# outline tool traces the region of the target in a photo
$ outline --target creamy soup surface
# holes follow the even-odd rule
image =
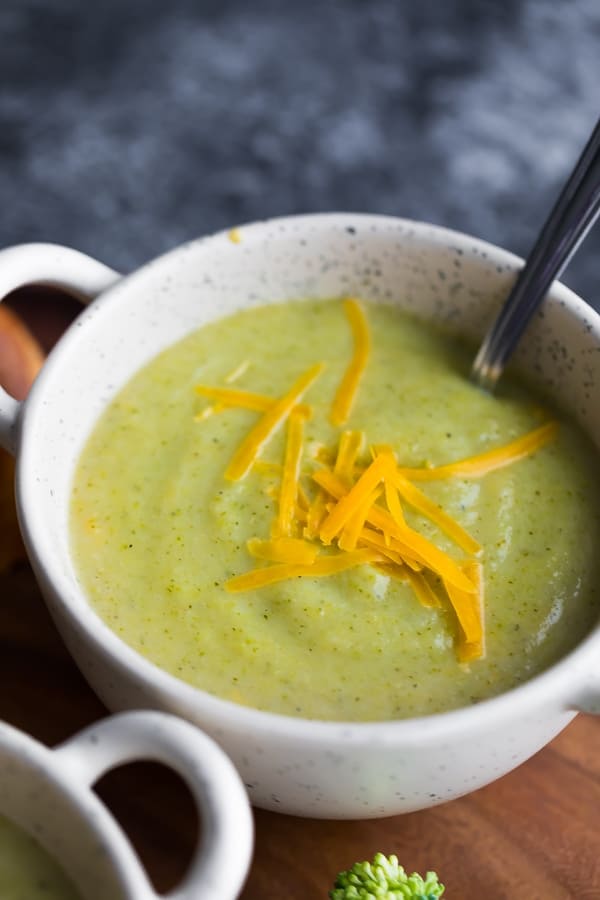
[[[195,391],[197,384],[223,386],[278,398],[315,362],[325,367],[301,400],[313,413],[304,424],[301,484],[309,502],[316,488],[310,474],[323,465],[345,428],[364,432],[363,467],[370,462],[369,448],[390,444],[402,466],[444,465],[508,443],[556,415],[540,399],[507,379],[491,397],[467,381],[473,349],[387,306],[363,303],[371,338],[369,359],[344,428],[331,425],[331,403],[353,353],[353,337],[341,301],[300,301],[247,310],[205,326],[156,358],[130,381],[103,414],[83,451],[73,485],[71,523],[73,556],[78,576],[94,609],[125,642],[172,674],[213,694],[256,708],[309,718],[362,721],[402,718],[466,706],[502,692],[540,672],[571,650],[598,618],[600,574],[600,484],[596,451],[578,429],[561,418],[556,440],[517,462],[479,478],[452,477],[418,486],[483,546],[486,657],[464,664],[456,658],[456,614],[446,601],[438,609],[422,605],[409,583],[369,563],[326,577],[293,577],[259,589],[231,593],[226,582],[263,564],[248,553],[247,540],[269,537],[277,509],[287,428],[278,429],[246,476],[235,482],[223,478],[228,463],[262,413],[248,409],[224,407]],[[406,520],[457,562],[466,554],[430,520],[406,506]]]
[[[81,900],[80,894],[76,891],[71,882],[55,860],[28,834],[6,818],[0,816],[0,897],[4,900]]]

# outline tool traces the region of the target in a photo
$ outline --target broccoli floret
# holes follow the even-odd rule
[[[330,900],[437,900],[444,892],[444,885],[440,884],[436,872],[427,872],[424,880],[417,872],[408,876],[394,854],[388,857],[381,853],[377,853],[372,862],[356,862],[349,871],[341,872],[337,877],[333,889],[329,894]]]

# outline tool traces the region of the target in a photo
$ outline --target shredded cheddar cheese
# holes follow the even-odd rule
[[[324,363],[317,363],[303,373],[284,395],[278,398],[235,388],[197,384],[194,391],[212,403],[194,417],[198,422],[217,412],[238,407],[261,415],[241,442],[225,470],[226,480],[240,481],[252,466],[272,479],[265,491],[275,499],[276,511],[269,538],[251,536],[247,542],[248,554],[265,564],[230,579],[224,586],[230,592],[251,591],[297,577],[326,577],[357,566],[370,565],[382,573],[409,583],[419,603],[430,608],[451,607],[457,622],[456,652],[458,661],[465,664],[481,658],[485,652],[484,611],[484,580],[481,545],[461,524],[413,483],[452,478],[479,478],[536,452],[555,437],[558,423],[550,421],[503,446],[446,465],[411,468],[400,465],[394,448],[385,444],[372,446],[370,464],[360,460],[367,439],[363,431],[347,429],[338,433],[337,446],[318,445],[303,433],[313,409],[300,400],[322,371]],[[370,351],[370,337],[366,317],[355,299],[346,300],[343,307],[352,330],[355,349],[331,406],[330,421],[337,427],[347,422]],[[427,519],[468,557],[457,560],[411,524]],[[259,455],[278,428],[284,424],[287,430],[282,461],[260,460]],[[224,378],[227,385],[240,379],[249,368],[247,359]],[[417,513],[407,522],[405,506]]]
[[[279,536],[292,537],[295,529],[295,508],[298,496],[300,467],[303,445],[303,430],[304,418],[293,409],[288,418],[287,429],[287,439],[279,500],[279,511],[276,523],[276,531]]]
[[[238,364],[231,372],[226,375],[224,379],[225,383],[230,384],[236,381],[245,374],[248,369],[250,365],[250,359],[245,359]]]
[[[300,525],[305,526],[307,521],[307,510],[303,508],[300,504],[296,504],[295,511],[295,515],[297,520]]]
[[[270,438],[281,423],[289,414],[297,402],[319,375],[323,369],[323,363],[318,363],[313,366],[299,378],[289,391],[270,406],[259,421],[246,437],[234,455],[225,472],[225,479],[232,481],[237,481],[245,476],[257,455]]]
[[[216,404],[207,406],[194,416],[194,421],[201,422],[213,415],[217,414],[221,412],[226,408],[224,404],[216,403]]]
[[[307,513],[310,506],[310,500],[303,486],[299,479],[297,482],[297,501],[299,506]]]
[[[257,393],[242,390],[197,384],[194,391],[199,395],[214,399],[222,410],[227,407],[236,407],[258,412],[268,412],[277,401],[273,398]],[[306,418],[310,418],[312,411],[309,405],[300,403],[294,407]]]
[[[484,656],[485,652],[484,605],[484,580],[483,567],[480,561],[474,560],[466,560],[462,566],[465,573],[476,586],[476,593],[467,598],[477,624],[472,628],[470,640],[464,632],[459,640],[457,648],[457,656],[460,662],[466,663]]]
[[[344,301],[344,308],[352,330],[354,342],[354,354],[337,391],[331,409],[330,419],[333,425],[340,426],[347,421],[361,377],[367,364],[370,350],[370,335],[366,318],[362,309],[355,299],[351,298]]]
[[[406,524],[398,494],[398,491],[396,487],[390,479],[386,479],[384,485],[386,503],[389,511],[395,523],[401,527]]]
[[[340,534],[338,545],[341,549],[349,551],[355,549],[363,529],[369,511],[378,498],[381,492],[381,488],[377,487],[373,492],[365,497],[363,501],[352,515]]]
[[[391,546],[410,559],[427,567],[465,591],[474,590],[473,586],[452,558],[439,549],[430,541],[419,533],[407,526],[401,527],[396,524],[388,512],[374,504],[367,513],[367,521],[389,537]],[[341,513],[344,518],[341,528],[352,512],[352,506],[349,501],[343,485],[329,472],[322,470],[314,473],[313,479],[334,496],[346,501]],[[380,456],[369,468],[378,463],[380,469],[385,471],[385,460]],[[321,539],[323,530],[327,523],[327,519],[321,530]],[[329,520],[336,510],[330,513]],[[346,515],[346,509],[350,507]],[[371,480],[376,476],[372,475]]]
[[[304,532],[304,537],[312,539],[317,538],[320,528],[326,514],[326,493],[322,490],[318,490],[313,500],[308,509],[306,525]]]
[[[226,589],[231,592],[237,592],[256,589],[279,581],[297,577],[318,577],[329,576],[357,566],[381,561],[381,556],[376,552],[364,548],[359,550],[337,554],[316,559],[311,565],[279,564],[251,571],[229,580],[225,585]]]
[[[361,475],[358,480],[347,493],[345,492],[323,523],[320,530],[320,537],[324,544],[330,544],[333,539],[339,533],[355,511],[383,480],[387,465],[384,458],[380,457],[375,459]]]
[[[274,562],[294,564],[312,565],[318,554],[317,546],[301,539],[286,537],[277,537],[270,540],[261,540],[257,538],[250,539],[247,543],[248,549],[251,555],[256,558]]]
[[[462,644],[466,647],[483,652],[483,633],[482,590],[483,582],[480,570],[471,564],[465,567],[470,576],[470,580],[477,579],[476,591],[468,593],[458,589],[455,585],[445,584],[453,608],[456,614],[462,634]]]
[[[418,599],[424,606],[432,608],[438,608],[442,606],[441,600],[427,581],[422,572],[416,572],[406,569],[406,576],[410,583]]]
[[[478,554],[482,551],[481,545],[464,530],[457,521],[448,516],[441,508],[434,503],[422,492],[408,481],[402,474],[398,472],[394,463],[388,470],[389,479],[393,485],[409,504],[419,512],[425,515],[443,531],[462,549],[469,553]]]
[[[452,477],[471,478],[479,478],[491,472],[504,467],[532,454],[554,439],[558,430],[558,422],[550,421],[529,432],[506,445],[485,452],[447,465],[418,468],[402,468],[398,471],[409,480],[429,481]]]
[[[231,388],[217,387],[201,384],[197,384],[194,389],[198,395],[205,396],[213,399],[224,405],[243,408],[253,411],[261,412],[265,412],[271,407],[274,402],[272,398],[256,393]]]
[[[414,560],[406,551],[402,545],[396,544],[382,533],[366,525],[359,534],[360,543],[379,550],[386,559],[398,566],[406,566],[410,568],[414,571],[422,571],[422,565]]]
[[[389,477],[384,480],[384,487],[386,504],[395,524],[403,528],[406,524],[399,497],[397,487]],[[390,467],[390,471],[394,471],[396,467],[396,458],[391,448],[386,445],[381,447],[373,448],[376,455],[382,456],[387,459]]]
[[[354,467],[358,456],[362,450],[365,437],[363,432],[357,431],[344,431],[340,438],[337,455],[334,467],[334,474],[351,485],[354,475]]]

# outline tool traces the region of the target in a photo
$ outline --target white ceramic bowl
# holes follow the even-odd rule
[[[256,805],[305,816],[349,818],[382,816],[427,807],[478,788],[517,766],[555,736],[579,710],[600,710],[600,634],[596,632],[548,671],[507,694],[458,711],[411,720],[363,724],[310,721],[252,710],[196,690],[161,670],[129,648],[92,612],[75,577],[69,551],[67,516],[72,473],[83,443],[102,409],[133,372],[167,346],[208,321],[243,307],[288,299],[355,294],[374,301],[393,302],[419,316],[445,324],[477,340],[481,338],[508,289],[520,261],[504,251],[467,236],[423,224],[378,216],[331,214],[275,220],[242,227],[238,244],[225,233],[184,245],[125,277],[74,251],[48,245],[27,245],[0,252],[0,296],[24,283],[43,282],[61,285],[87,299],[102,294],[76,321],[51,354],[26,401],[21,406],[5,394],[0,395],[0,442],[17,455],[17,494],[22,531],[34,569],[58,628],[88,681],[111,709],[157,706],[199,723],[233,758]],[[558,402],[571,409],[595,442],[600,445],[600,317],[569,290],[557,284],[525,337],[516,362],[534,381],[553,392]]]
[[[242,888],[251,859],[253,830],[251,813],[245,790],[233,765],[216,744],[193,726],[175,717],[150,710],[117,715],[90,727],[51,750],[6,723],[0,723],[0,812],[28,832],[59,862],[85,900],[157,900],[161,896],[152,888],[135,852],[116,821],[91,788],[108,769],[140,758],[164,763],[183,777],[197,805],[203,833],[184,881],[167,897],[177,900],[234,900]]]

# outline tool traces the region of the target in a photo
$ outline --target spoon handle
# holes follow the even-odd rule
[[[562,191],[531,252],[497,318],[485,337],[475,359],[470,379],[486,390],[492,391],[527,325],[555,279],[559,276],[600,213],[600,124],[599,120],[570,177]]]

